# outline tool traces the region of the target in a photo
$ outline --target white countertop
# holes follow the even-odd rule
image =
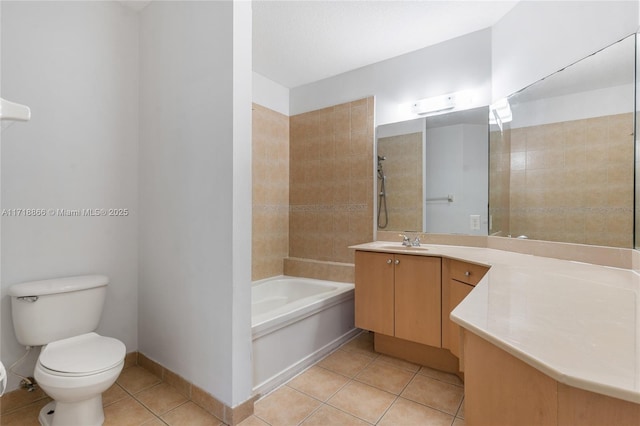
[[[350,247],[362,251],[380,251],[452,258],[490,266],[490,270],[469,295],[451,314],[451,319],[455,322],[558,381],[571,386],[640,404],[640,277],[635,271],[483,248],[437,245],[423,245],[418,249],[404,248],[400,244],[380,241]]]

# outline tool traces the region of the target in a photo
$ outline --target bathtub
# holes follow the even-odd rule
[[[253,357],[253,394],[264,394],[275,388],[312,364],[355,335],[358,331],[354,326],[354,284],[285,276],[279,276],[254,282],[252,286],[252,335]]]

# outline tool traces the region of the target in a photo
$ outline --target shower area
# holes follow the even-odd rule
[[[383,166],[382,161],[386,160],[386,157],[378,155],[377,158],[377,168],[378,190],[377,220],[377,225],[378,229],[385,229],[388,225],[388,210],[386,198],[386,185],[385,183],[387,178],[385,174]]]
[[[422,129],[406,128],[424,126],[424,119],[418,119],[401,126],[391,125],[378,128],[377,153],[377,229],[400,231],[423,229],[423,221],[424,217],[422,200],[425,198],[423,180],[424,173],[423,148],[425,141],[425,134]]]

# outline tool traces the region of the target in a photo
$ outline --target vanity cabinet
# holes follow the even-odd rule
[[[355,252],[355,325],[360,328],[405,340],[435,347],[441,347],[441,258],[437,257],[360,251]]]
[[[461,355],[460,343],[461,339],[461,330],[459,326],[449,319],[450,314],[457,306],[473,289],[487,272],[488,268],[484,266],[456,260],[452,259],[443,259],[443,311],[443,315],[442,322],[443,326],[442,347],[450,350],[452,354],[459,358]]]

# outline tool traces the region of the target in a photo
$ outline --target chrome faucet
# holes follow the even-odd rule
[[[403,246],[408,247],[419,247],[421,244],[420,238],[420,234],[416,234],[412,242],[410,238],[410,237],[405,234],[399,234],[403,239],[402,244]]]

